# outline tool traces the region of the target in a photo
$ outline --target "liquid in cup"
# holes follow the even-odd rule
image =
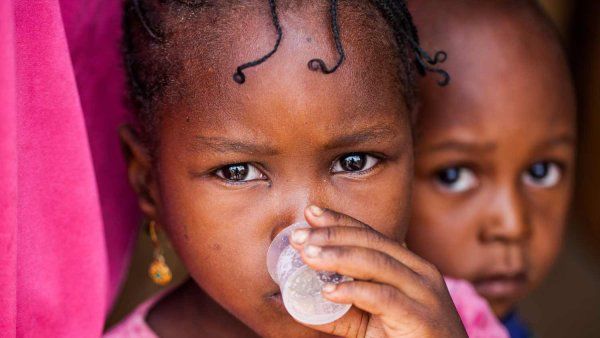
[[[306,222],[300,222],[291,225],[280,232],[273,240],[268,250],[267,257],[267,265],[269,273],[274,281],[279,285],[285,308],[297,321],[311,325],[319,325],[332,322],[343,316],[350,308],[351,304],[338,304],[325,299],[321,292],[325,283],[333,283],[337,284],[346,281],[351,281],[352,279],[335,273],[314,271],[303,262],[299,253],[290,245],[289,238],[295,229],[310,227]]]

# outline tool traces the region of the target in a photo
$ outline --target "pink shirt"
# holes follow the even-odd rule
[[[492,312],[486,301],[478,295],[472,286],[467,282],[460,280],[445,278],[446,284],[469,337],[474,338],[508,338],[509,336],[506,330],[501,324]],[[104,338],[158,338],[158,336],[150,329],[145,320],[148,310],[162,297],[161,293],[142,304],[127,318],[104,335]]]
[[[149,311],[156,302],[165,294],[160,292],[159,294],[147,300],[136,308],[127,318],[107,332],[103,337],[108,338],[159,338],[150,328],[146,323],[145,319]]]

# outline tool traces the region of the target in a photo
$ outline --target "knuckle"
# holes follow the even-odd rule
[[[437,281],[441,279],[442,279],[442,275],[437,266],[429,262],[425,262],[423,268],[423,274],[427,277],[433,281]]]
[[[337,248],[338,252],[338,256],[341,260],[348,261],[352,261],[354,253],[350,248],[340,247]]]
[[[422,276],[423,283],[431,290],[435,292],[439,291],[439,290],[445,282],[442,274],[436,266],[428,262],[427,265],[424,269]]]
[[[396,265],[397,262],[390,256],[386,254],[382,253],[378,253],[378,258],[379,262],[378,262],[382,269],[388,270],[395,270],[397,266]]]
[[[335,230],[331,227],[327,227],[323,229],[324,231],[324,236],[327,243],[332,242],[336,239],[337,235]]]
[[[331,259],[338,261],[342,261],[342,262],[347,260],[351,254],[348,249],[341,247],[329,247],[327,250],[328,254],[329,252],[328,258]]]
[[[330,215],[331,215],[332,219],[335,223],[337,223],[341,222],[342,218],[342,215],[339,213],[329,210],[328,211]]]
[[[381,290],[380,293],[383,301],[389,306],[393,304],[397,303],[397,293],[395,289],[391,287],[387,286],[383,286],[380,290]]]
[[[431,277],[432,279],[436,284],[437,285],[443,283],[444,279],[443,280],[443,275],[440,270],[436,267],[433,267],[431,274],[432,273]]]
[[[386,243],[383,237],[378,233],[366,229],[364,230],[363,230],[366,239],[369,245],[373,247],[378,247]]]

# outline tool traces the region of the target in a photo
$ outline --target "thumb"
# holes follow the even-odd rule
[[[331,323],[320,325],[306,325],[309,327],[321,332],[331,335],[348,338],[363,338],[365,336],[370,318],[370,314],[354,307],[352,307],[343,317]]]

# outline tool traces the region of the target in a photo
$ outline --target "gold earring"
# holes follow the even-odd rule
[[[154,248],[153,251],[153,260],[149,267],[148,272],[149,276],[154,283],[161,286],[167,285],[172,279],[172,273],[165,261],[165,259],[161,249],[156,230],[156,223],[153,219],[148,223],[150,237]]]

